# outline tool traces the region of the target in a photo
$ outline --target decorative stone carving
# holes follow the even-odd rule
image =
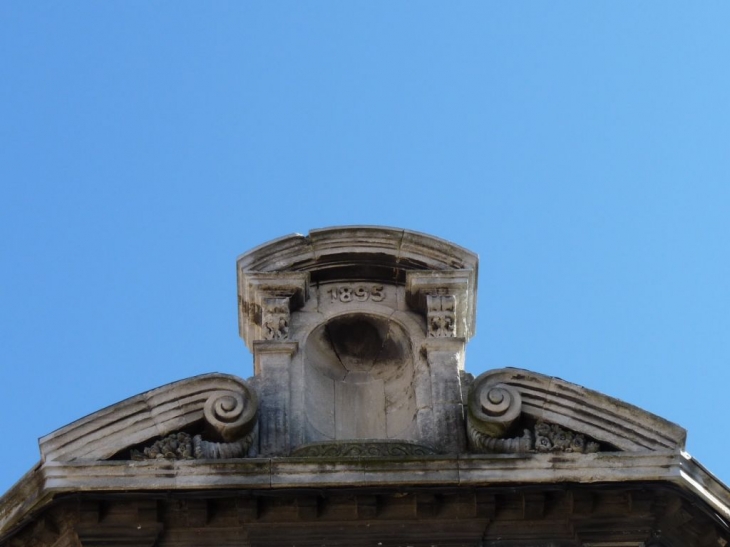
[[[453,337],[456,335],[455,331],[456,315],[455,317],[456,301],[456,297],[452,295],[427,295],[427,313],[428,337]]]
[[[421,456],[438,454],[433,448],[419,444],[402,441],[388,441],[375,440],[371,441],[313,443],[299,447],[293,452],[291,456],[302,457],[377,457]]]
[[[489,453],[526,453],[534,450],[534,437],[532,433],[529,429],[525,429],[522,437],[504,438],[491,437],[480,432],[467,424],[467,432],[470,445],[474,451]]]
[[[257,418],[258,400],[256,394],[247,384],[241,392],[227,391],[219,391],[212,394],[206,401],[203,411],[205,422],[205,439],[202,434],[192,435],[186,432],[174,432],[158,440],[141,450],[131,450],[130,457],[134,460],[159,459],[218,459],[246,457],[258,438]]]
[[[448,270],[444,271],[409,271],[406,276],[406,300],[412,309],[425,315],[427,319],[427,336],[432,337],[462,337],[468,340],[474,333],[475,326],[474,322],[473,309],[475,294],[475,272],[464,270]]]
[[[264,339],[269,340],[286,340],[289,336],[289,331],[290,311],[289,298],[265,298],[264,305],[262,322]]]
[[[538,422],[535,426],[535,450],[539,452],[565,452],[588,453],[598,452],[600,449],[600,445],[592,441],[586,441],[585,436],[563,428],[557,425],[544,422]]]
[[[183,460],[194,459],[194,452],[192,436],[183,432],[176,432],[156,441],[148,447],[145,447],[142,452],[135,450],[131,450],[131,459],[139,461],[147,459],[172,459]]]
[[[584,435],[562,428],[556,425],[543,422],[538,422],[532,431],[524,428],[522,437],[502,438],[492,437],[477,430],[468,422],[467,427],[468,437],[472,449],[479,452],[492,453],[563,452],[574,453],[592,453],[600,451],[600,445],[593,441],[587,441]]]
[[[581,453],[598,452],[601,447],[598,443],[586,440],[585,436],[554,424],[550,424],[540,420],[535,423],[533,431],[525,427],[522,436],[508,438],[504,436],[520,418],[522,414],[522,396],[516,387],[505,384],[490,384],[487,377],[481,376],[472,383],[467,405],[467,435],[471,449],[478,452],[512,453],[539,452],[572,452]]]
[[[522,398],[518,390],[512,386],[504,384],[490,385],[478,377],[471,386],[467,406],[467,421],[472,429],[490,437],[499,437],[505,434],[520,416],[522,409]]]
[[[141,451],[131,450],[131,459],[138,461],[157,459],[189,460],[196,459],[225,459],[246,457],[257,435],[257,428],[253,431],[238,441],[221,443],[204,440],[201,435],[191,435],[184,432],[174,433],[154,442],[151,446],[145,448]]]
[[[255,340],[285,341],[289,339],[289,324],[291,312],[300,309],[308,299],[309,291],[309,272],[239,272],[239,327],[240,333],[252,351]]]
[[[599,442],[602,449],[611,451],[683,450],[686,432],[678,426],[642,410],[607,396],[560,379],[521,369],[506,368],[487,371],[474,380],[470,386],[465,404],[470,427],[490,437],[504,438],[511,437],[526,427],[532,429],[534,424],[541,422],[558,426],[565,432],[574,431],[583,435],[587,448],[590,441]],[[568,440],[554,431],[551,439],[547,432],[538,430],[536,434],[536,449],[543,447],[550,451],[553,446],[566,446]],[[506,393],[498,413],[488,408],[501,398],[500,392]]]
[[[208,398],[204,407],[204,414],[207,432],[218,440],[229,442],[239,439],[251,432],[256,424],[258,407],[258,398],[254,390],[245,383],[241,392],[227,391],[219,391]]]

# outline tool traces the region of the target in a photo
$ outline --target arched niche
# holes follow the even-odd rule
[[[390,317],[361,312],[339,315],[318,326],[310,333],[305,342],[304,380],[305,384],[305,434],[307,442],[361,439],[412,439],[416,437],[416,406],[414,357],[411,341],[404,327]]]

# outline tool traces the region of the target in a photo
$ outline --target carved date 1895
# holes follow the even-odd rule
[[[367,286],[363,285],[355,286],[339,286],[332,288],[327,291],[330,294],[332,302],[340,302],[347,303],[355,301],[362,302],[369,300],[376,302],[382,302],[385,298],[384,286],[380,285]]]

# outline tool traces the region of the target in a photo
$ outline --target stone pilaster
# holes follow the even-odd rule
[[[421,374],[421,386],[430,385],[430,394],[419,390],[419,401],[418,426],[421,436],[441,452],[448,453],[457,453],[466,449],[462,395],[461,375],[464,365],[464,355],[466,340],[473,334],[474,328],[473,310],[475,294],[475,279],[473,270],[446,270],[442,271],[408,271],[406,278],[406,300],[411,309],[425,316],[425,337],[421,349],[426,361],[425,365],[428,381],[425,385]]]
[[[291,361],[298,349],[298,343],[275,340],[258,340],[253,343],[254,361],[254,367],[259,395],[260,405],[259,421],[260,451],[261,456],[271,456],[288,455],[291,449],[289,434],[290,413],[291,409],[290,390]]]
[[[431,406],[429,432],[433,446],[443,453],[455,453],[464,452],[466,445],[464,422],[464,414],[462,402],[462,389],[459,372],[463,367],[465,339],[461,337],[445,337],[431,337],[424,339],[422,347],[426,356],[430,373],[431,395]]]

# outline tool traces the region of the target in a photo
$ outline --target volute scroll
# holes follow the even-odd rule
[[[471,449],[477,452],[508,452],[512,453],[527,452],[533,448],[534,440],[530,431],[525,429],[522,437],[501,438],[510,431],[522,414],[522,398],[519,391],[515,388],[506,384],[489,382],[490,378],[482,375],[474,381],[469,392],[467,406],[466,418],[467,436]]]
[[[212,394],[207,400],[204,407],[204,415],[207,433],[221,441],[230,442],[239,439],[252,431],[256,422],[258,409],[258,397],[253,389],[246,385],[242,391],[220,391]]]
[[[484,372],[472,382],[467,401],[467,435],[472,450],[490,452],[558,452],[589,453],[599,451],[678,451],[683,450],[686,432],[679,426],[632,405],[558,378],[516,368],[504,368]],[[523,436],[510,438],[515,432],[523,431]],[[530,443],[529,451],[524,449]]]
[[[176,460],[241,458],[251,455],[251,449],[255,451],[258,432],[258,398],[254,390],[247,383],[242,381],[240,391],[220,390],[210,394],[203,407],[204,428],[202,434],[193,434],[183,431],[174,432],[139,450],[131,450],[130,459],[139,461],[153,459],[178,459]]]

